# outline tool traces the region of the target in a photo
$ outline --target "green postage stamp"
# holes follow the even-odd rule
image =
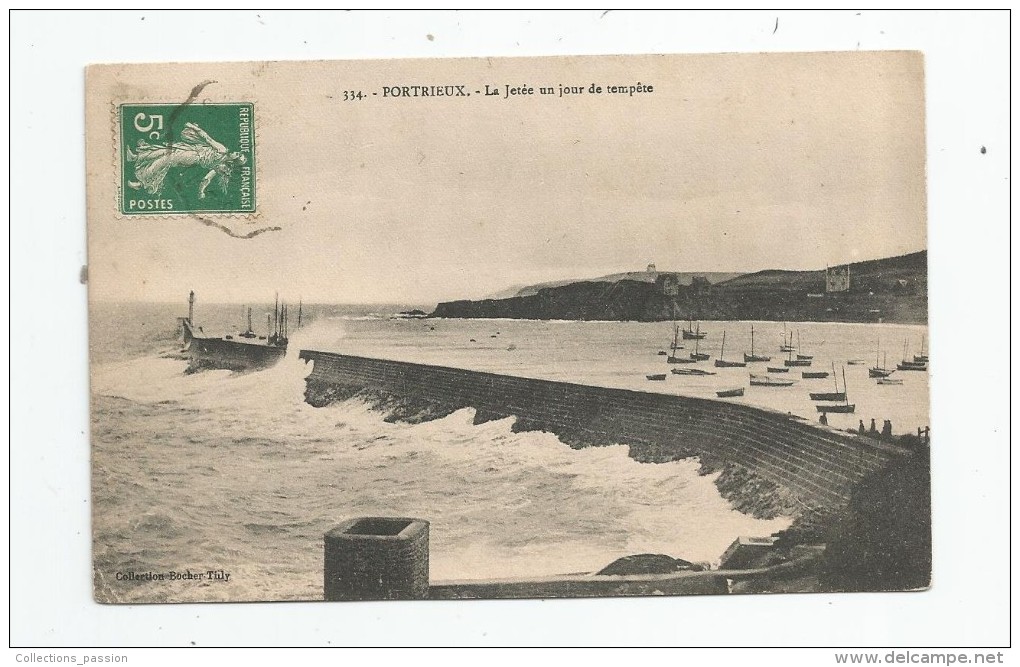
[[[121,187],[120,192],[120,213],[127,215],[184,214],[196,212],[211,213],[254,213],[256,209],[256,142],[253,103],[163,104],[138,104],[119,105]]]

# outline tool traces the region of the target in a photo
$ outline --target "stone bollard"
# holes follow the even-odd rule
[[[365,517],[347,520],[324,534],[324,599],[328,601],[349,600],[423,599],[429,595],[429,523],[419,518]]]

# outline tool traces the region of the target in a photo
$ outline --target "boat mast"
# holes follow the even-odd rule
[[[724,329],[720,354],[720,360],[724,359],[725,342],[726,336],[726,332]]]
[[[274,308],[274,312],[273,316],[274,320],[274,336],[279,337],[279,297],[277,291],[275,295]]]
[[[838,380],[836,376],[835,377],[834,362],[833,360],[832,365],[832,370],[834,382],[836,393],[838,393],[839,392],[838,387]],[[844,368],[844,384],[845,382],[845,366]]]
[[[302,300],[300,296],[299,299],[299,309],[298,314],[297,327],[299,328],[301,327],[302,317]]]
[[[754,356],[754,332],[753,323],[751,326],[751,356]]]
[[[848,406],[848,395],[846,382],[845,375],[845,367],[842,368],[842,372],[844,383],[844,401]]]
[[[247,311],[247,332],[252,332],[252,308],[248,306]]]

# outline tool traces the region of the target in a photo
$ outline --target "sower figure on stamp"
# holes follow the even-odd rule
[[[199,186],[199,198],[204,199],[209,185],[216,179],[221,189],[225,193],[234,167],[245,164],[246,158],[242,153],[229,151],[225,146],[214,139],[197,125],[189,122],[181,132],[179,140],[167,145],[155,145],[140,139],[135,150],[127,149],[127,161],[134,164],[135,181],[128,181],[128,186],[134,189],[143,189],[151,194],[158,194],[162,191],[166,177],[172,168],[187,169],[193,167],[199,167],[208,170]]]

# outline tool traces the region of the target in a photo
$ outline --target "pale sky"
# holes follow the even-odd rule
[[[428,60],[96,67],[88,75],[89,257],[91,295],[95,299],[181,301],[192,288],[205,302],[268,300],[276,290],[292,301],[351,303],[423,303],[481,296],[514,285],[643,269],[651,261],[662,271],[753,271],[768,268],[810,269],[921,250],[926,246],[923,65],[920,53],[853,53]],[[116,217],[117,166],[111,107],[120,102],[183,100],[196,83],[209,80],[199,100],[255,102],[259,221],[226,221],[240,231],[278,225],[281,229],[242,241],[192,219],[126,219]],[[628,95],[530,96],[507,100],[474,95],[485,85],[630,85],[653,84],[654,93]],[[465,84],[471,98],[383,99],[383,85]],[[346,89],[380,92],[357,103],[340,100]]]

